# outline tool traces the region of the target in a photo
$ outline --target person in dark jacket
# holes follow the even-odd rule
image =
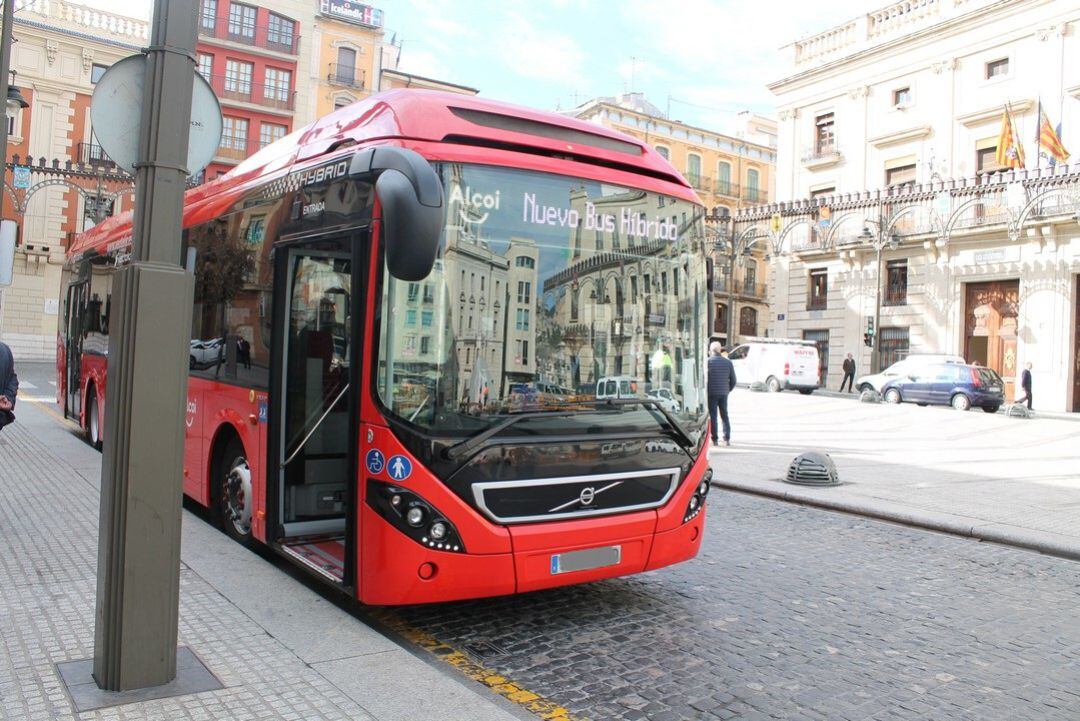
[[[0,341],[0,429],[14,422],[15,416],[13,411],[16,401],[18,386],[18,379],[14,369],[14,363],[13,356],[8,346]]]
[[[711,356],[708,361],[707,376],[708,404],[711,422],[711,439],[714,446],[719,446],[717,420],[717,410],[722,421],[724,445],[730,445],[730,425],[728,411],[728,396],[730,392],[736,386],[736,376],[732,362],[722,354],[722,347],[720,343],[714,341],[710,347]]]
[[[1032,379],[1031,372],[1032,364],[1031,362],[1027,362],[1021,376],[1021,386],[1025,394],[1025,398],[1020,400],[1026,400],[1026,405],[1029,411],[1032,409]]]
[[[851,353],[848,353],[842,365],[844,374],[839,391],[843,392],[845,383],[847,384],[847,392],[852,392],[852,385],[854,380],[856,368],[855,362]]]

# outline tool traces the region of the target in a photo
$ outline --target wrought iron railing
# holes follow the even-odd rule
[[[205,16],[200,14],[198,25],[200,35],[294,55],[298,54],[300,36],[294,32],[288,32],[287,27],[252,24],[234,18]]]
[[[335,63],[330,63],[327,78],[327,83],[357,89],[364,89],[366,77],[364,71],[359,69],[352,65],[346,65]]]

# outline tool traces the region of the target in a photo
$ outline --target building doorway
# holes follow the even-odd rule
[[[1015,396],[1017,353],[1019,280],[1004,280],[982,283],[967,284],[965,298],[965,331],[964,356],[967,361],[993,369],[1001,376],[1005,384],[1005,398],[1010,402]]]
[[[828,370],[829,348],[829,330],[824,329],[820,330],[803,330],[803,339],[815,342],[819,356],[819,381],[822,388],[828,388]]]

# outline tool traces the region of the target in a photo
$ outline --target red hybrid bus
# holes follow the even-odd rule
[[[691,188],[654,149],[630,137],[567,117],[464,96],[411,90],[384,93],[330,114],[261,150],[226,175],[186,193],[181,263],[195,275],[185,439],[184,491],[238,542],[264,544],[368,604],[408,604],[508,594],[641,572],[692,558],[701,544],[708,479],[704,371],[710,304],[703,210]],[[109,219],[73,241],[66,266],[58,350],[58,400],[97,445],[102,439],[112,273],[130,257],[132,218],[126,214]]]

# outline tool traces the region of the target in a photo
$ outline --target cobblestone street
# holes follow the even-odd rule
[[[1080,711],[1080,628],[1075,611],[1080,565],[1024,551],[727,492],[713,491],[705,546],[697,560],[639,577],[510,598],[397,610],[390,617],[433,635],[528,689],[565,705],[576,717],[592,719],[823,719],[836,720],[887,719],[1075,719]]]

